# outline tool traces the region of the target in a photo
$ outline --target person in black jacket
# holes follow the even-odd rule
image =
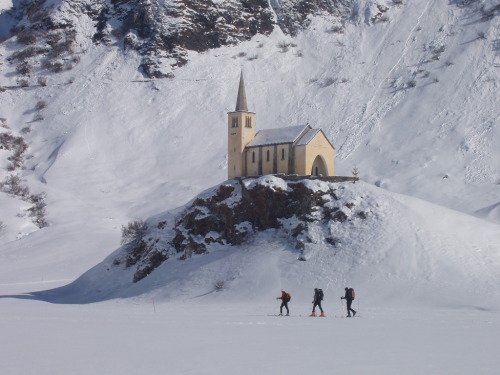
[[[310,316],[316,316],[315,310],[316,306],[318,306],[321,312],[320,316],[325,317],[324,312],[321,305],[321,301],[323,300],[323,293],[322,289],[314,288],[313,306],[312,313]]]
[[[347,310],[347,317],[351,317],[351,310],[353,314],[352,316],[354,316],[356,315],[356,311],[351,308],[352,302],[354,300],[354,296],[353,289],[351,288],[346,287],[345,290],[345,296],[340,298],[346,300]]]
[[[288,293],[283,289],[282,288],[282,293],[281,297],[277,297],[277,299],[281,299],[282,301],[280,308],[280,314],[278,315],[283,315],[283,307],[285,307],[287,311],[287,314],[285,315],[289,316],[289,312],[288,303],[290,300],[290,294]]]

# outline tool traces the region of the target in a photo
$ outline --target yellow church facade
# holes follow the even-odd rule
[[[272,129],[264,129],[256,132],[256,114],[248,111],[243,77],[241,73],[235,112],[228,112],[228,179],[239,177],[273,174],[327,176],[334,176],[334,165],[335,149],[321,129],[313,129],[309,124]]]

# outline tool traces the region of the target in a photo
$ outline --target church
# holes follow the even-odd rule
[[[321,129],[313,129],[310,124],[271,129],[262,129],[256,133],[256,113],[248,111],[243,75],[241,72],[235,111],[228,113],[228,179],[239,177],[273,174],[327,176],[334,176],[334,157],[335,149]]]

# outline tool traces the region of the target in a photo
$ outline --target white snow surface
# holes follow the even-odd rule
[[[2,373],[19,375],[40,374],[277,374],[331,373],[342,374],[498,374],[500,341],[500,205],[499,62],[498,58],[499,16],[484,22],[458,1],[404,1],[400,7],[388,4],[387,22],[370,23],[370,17],[378,11],[374,1],[354,1],[357,12],[343,34],[328,32],[332,25],[316,17],[311,28],[293,40],[276,30],[270,37],[259,36],[241,45],[190,55],[190,63],[176,71],[174,79],[145,82],[137,67],[141,58],[116,46],[95,46],[82,39],[80,62],[73,70],[48,76],[47,87],[36,86],[38,71],[28,78],[32,87],[0,91],[0,115],[13,135],[23,134],[29,146],[25,168],[17,172],[32,193],[46,192],[48,227],[39,230],[25,213],[29,203],[0,192],[0,320]],[[171,218],[199,193],[208,194],[226,178],[227,114],[234,107],[241,66],[244,72],[249,110],[257,112],[257,130],[307,123],[323,130],[337,150],[336,169],[340,175],[350,175],[354,164],[359,168],[362,184],[348,184],[344,193],[371,212],[366,220],[353,221],[349,230],[338,227],[339,248],[312,239],[305,262],[298,261],[298,251],[282,240],[281,233],[267,230],[240,247],[226,247],[185,261],[169,260],[141,282],[130,284],[132,270],[106,271],[120,245],[121,226],[133,220],[160,216]],[[17,86],[15,68],[5,59],[20,46],[12,39],[0,44],[0,87]],[[359,318],[347,319],[340,297],[346,285],[356,288]],[[326,318],[309,318],[314,287],[324,288]],[[292,294],[291,317],[269,316],[279,312],[278,296],[283,287]],[[6,177],[9,152],[0,149],[0,181]],[[286,189],[280,179],[263,175],[258,182]],[[284,54],[277,45],[290,40],[297,45]],[[241,51],[258,58],[246,60],[239,57]],[[41,99],[48,105],[40,111],[34,108]],[[223,289],[216,293],[214,284],[223,280]],[[321,182],[309,182],[309,187],[324,188]],[[0,1],[0,9],[10,7],[10,1]],[[45,120],[32,122],[39,111]],[[490,9],[495,1],[481,1]],[[437,61],[433,56],[444,45]]]

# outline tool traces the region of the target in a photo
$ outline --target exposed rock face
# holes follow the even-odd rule
[[[277,22],[280,28],[286,33],[295,36],[301,30],[308,27],[311,21],[311,16],[315,15],[330,16],[338,16],[340,25],[343,24],[349,15],[353,0],[271,0],[270,2],[277,16]]]
[[[17,23],[13,31],[18,35],[29,30],[30,38],[25,38],[31,48],[20,56],[12,56],[19,63],[33,64],[33,59],[37,57],[47,70],[58,71],[68,69],[79,60],[75,56],[81,48],[81,40],[91,38],[94,43],[123,43],[124,48],[137,50],[143,57],[141,67],[146,76],[160,78],[170,76],[173,68],[187,64],[187,51],[200,52],[250,39],[257,34],[268,35],[278,25],[284,32],[293,36],[300,30],[308,26],[312,15],[335,16],[343,22],[349,14],[352,0],[229,0],[223,1],[203,0],[48,0],[24,1],[15,2],[16,8],[11,12]]]
[[[352,220],[364,220],[370,215],[359,201],[362,198],[350,196],[348,188],[350,183],[335,183],[306,179],[293,181],[271,176],[264,176],[220,185],[210,193],[198,197],[170,222],[162,217],[148,223],[149,230],[142,236],[124,247],[123,251],[115,261],[115,265],[136,266],[134,283],[145,277],[165,261],[171,258],[185,260],[193,256],[209,252],[212,246],[228,246],[241,244],[257,232],[272,229],[281,230],[295,248],[303,250],[308,242],[320,241],[336,247],[337,241],[333,227]],[[317,239],[318,233],[322,233],[321,238]]]

